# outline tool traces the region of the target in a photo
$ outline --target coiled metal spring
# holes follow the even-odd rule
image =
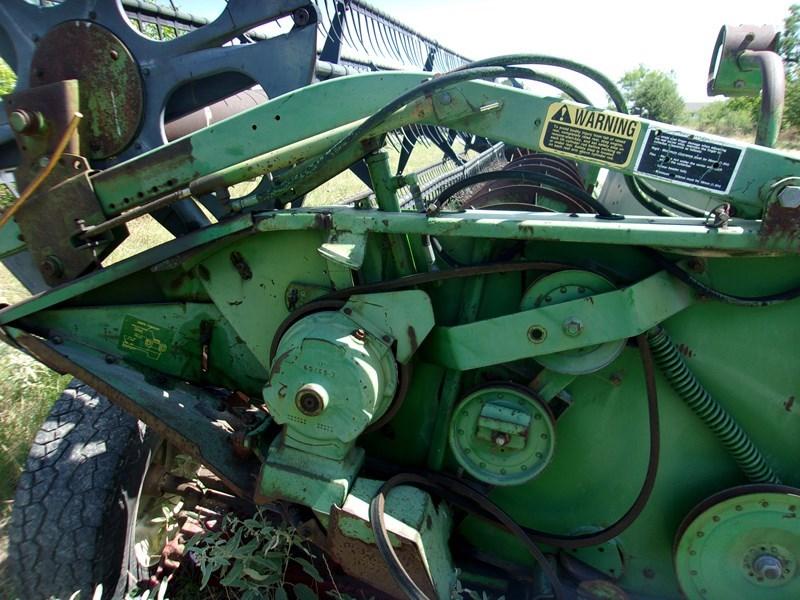
[[[648,340],[655,362],[676,392],[717,437],[749,480],[756,483],[780,483],[779,479],[769,466],[760,452],[754,445],[747,434],[724,408],[716,402],[688,368],[680,352],[672,342],[663,328],[658,327],[648,332]]]

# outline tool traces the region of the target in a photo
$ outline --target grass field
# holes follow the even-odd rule
[[[25,462],[32,439],[60,392],[72,378],[68,375],[61,376],[22,353],[4,344],[0,344],[0,453],[0,599],[10,598],[11,594],[4,577],[7,548],[6,529],[13,505],[13,497],[17,480]],[[150,217],[146,216],[129,223],[130,237],[106,260],[107,265],[119,261],[146,249],[168,241],[172,236]],[[357,177],[347,171],[307,195],[306,203],[312,205],[330,204],[368,189]],[[26,298],[28,293],[6,268],[0,264],[0,303],[13,304]],[[437,148],[420,146],[412,154],[407,173],[441,160],[441,153]],[[396,168],[398,153],[389,149],[392,168]]]

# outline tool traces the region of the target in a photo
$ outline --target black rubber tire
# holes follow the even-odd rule
[[[91,388],[74,380],[59,398],[36,436],[16,491],[9,531],[9,577],[20,599],[31,600],[47,599],[51,596],[65,600],[76,591],[81,590],[80,598],[91,598],[97,584],[103,584],[103,598],[123,598],[142,576],[133,552],[133,535],[141,486],[155,441],[144,425],[114,405]]]

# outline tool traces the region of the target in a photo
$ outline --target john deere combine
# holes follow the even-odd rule
[[[13,169],[19,196],[2,217],[0,247],[6,264],[36,295],[0,312],[3,340],[79,380],[64,393],[38,436],[17,493],[11,530],[12,573],[22,598],[63,597],[101,582],[108,596],[120,595],[162,571],[135,551],[143,507],[163,495],[191,496],[202,506],[291,519],[330,566],[330,582],[367,597],[452,598],[461,587],[509,598],[800,598],[800,475],[797,468],[800,448],[800,162],[773,147],[780,122],[784,80],[774,32],[764,28],[723,28],[713,55],[709,92],[763,94],[757,145],[735,142],[632,116],[614,83],[588,66],[543,55],[506,56],[472,63],[359,1],[235,0],[211,23],[139,2],[72,0],[45,9],[16,0],[0,4],[0,51],[20,77],[16,91],[6,98],[2,164]],[[127,238],[127,222],[152,214],[176,239],[109,266],[102,261]],[[305,195],[348,168],[369,182],[372,192],[350,200],[332,196],[325,207],[304,206]],[[606,92],[615,110],[591,107],[580,89],[544,70],[545,66],[577,72]],[[407,174],[408,154],[421,142],[441,148],[446,166]],[[202,464],[198,483],[169,474],[168,462],[178,452]],[[169,41],[149,40],[132,28],[141,23],[182,34]],[[236,198],[234,185],[260,177],[254,190]],[[399,170],[391,170],[386,144],[400,150]],[[553,87],[550,97],[530,91],[529,80]]]

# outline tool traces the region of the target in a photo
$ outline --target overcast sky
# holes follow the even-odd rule
[[[724,24],[772,24],[780,30],[791,2],[784,0],[671,0],[655,2],[646,0],[551,0],[370,0],[371,4],[458,52],[474,59],[515,52],[539,53],[567,57],[597,68],[616,80],[640,63],[652,68],[675,72],[681,96],[688,102],[707,101],[706,84],[709,61],[719,28]],[[221,10],[223,0],[177,0],[181,9],[211,18]],[[589,94],[594,101],[605,103],[603,97]]]

